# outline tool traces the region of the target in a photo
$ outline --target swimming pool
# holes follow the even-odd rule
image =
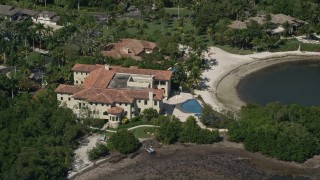
[[[180,110],[184,112],[189,113],[201,114],[202,112],[202,107],[198,101],[194,99],[190,99],[186,101],[181,104],[180,105]]]

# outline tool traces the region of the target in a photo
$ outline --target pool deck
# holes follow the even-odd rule
[[[199,126],[204,129],[211,129],[209,128],[208,128],[200,122],[199,118],[193,115],[195,114],[193,113],[187,113],[183,112],[177,108],[173,107],[176,105],[184,102],[190,99],[194,99],[194,96],[190,93],[185,93],[181,92],[180,94],[172,96],[168,100],[164,100],[163,102],[165,111],[169,114],[171,114],[175,116],[181,120],[179,121],[185,122],[186,120],[189,116],[193,116],[195,117]],[[202,103],[198,101],[200,104]]]

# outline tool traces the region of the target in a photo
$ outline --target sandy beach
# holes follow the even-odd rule
[[[257,53],[248,55],[241,55],[231,54],[219,48],[214,47],[210,47],[208,52],[204,55],[206,59],[214,59],[217,61],[217,65],[213,65],[208,69],[203,72],[203,77],[204,81],[202,85],[203,89],[195,91],[196,94],[201,95],[205,102],[213,106],[218,111],[225,110],[238,111],[245,103],[241,101],[237,93],[236,88],[240,80],[249,74],[258,71],[262,69],[276,64],[297,61],[303,60],[320,59],[320,52],[306,52],[298,51],[278,52],[274,53],[268,52]]]

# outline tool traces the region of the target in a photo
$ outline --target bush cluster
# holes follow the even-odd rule
[[[100,158],[98,157],[104,156],[109,154],[109,150],[106,145],[102,143],[98,143],[97,146],[88,151],[88,155],[90,160],[94,160]]]
[[[182,143],[189,143],[206,144],[210,144],[218,141],[219,139],[219,135],[218,131],[212,131],[204,129],[202,129],[198,126],[194,117],[192,116],[188,117],[186,122],[184,123],[180,122],[179,119],[176,118],[172,116],[160,116],[155,122],[156,124],[160,126],[160,127],[155,129],[155,134],[157,139],[162,142],[166,144],[170,144],[174,143],[178,141]]]
[[[320,137],[319,128],[320,130],[320,107],[305,107],[297,105],[290,105],[286,106],[277,103],[273,103],[266,106],[249,105],[241,110],[241,119],[232,125],[229,130],[229,136],[231,141],[239,142],[243,142],[246,149],[253,152],[260,152],[266,155],[277,158],[281,160],[290,161],[302,162],[315,155],[320,153],[319,143]]]

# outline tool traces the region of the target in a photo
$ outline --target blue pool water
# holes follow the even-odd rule
[[[181,106],[181,110],[188,113],[192,113],[201,114],[202,110],[202,107],[198,101],[194,99],[189,99],[191,100],[188,100],[182,103]]]

